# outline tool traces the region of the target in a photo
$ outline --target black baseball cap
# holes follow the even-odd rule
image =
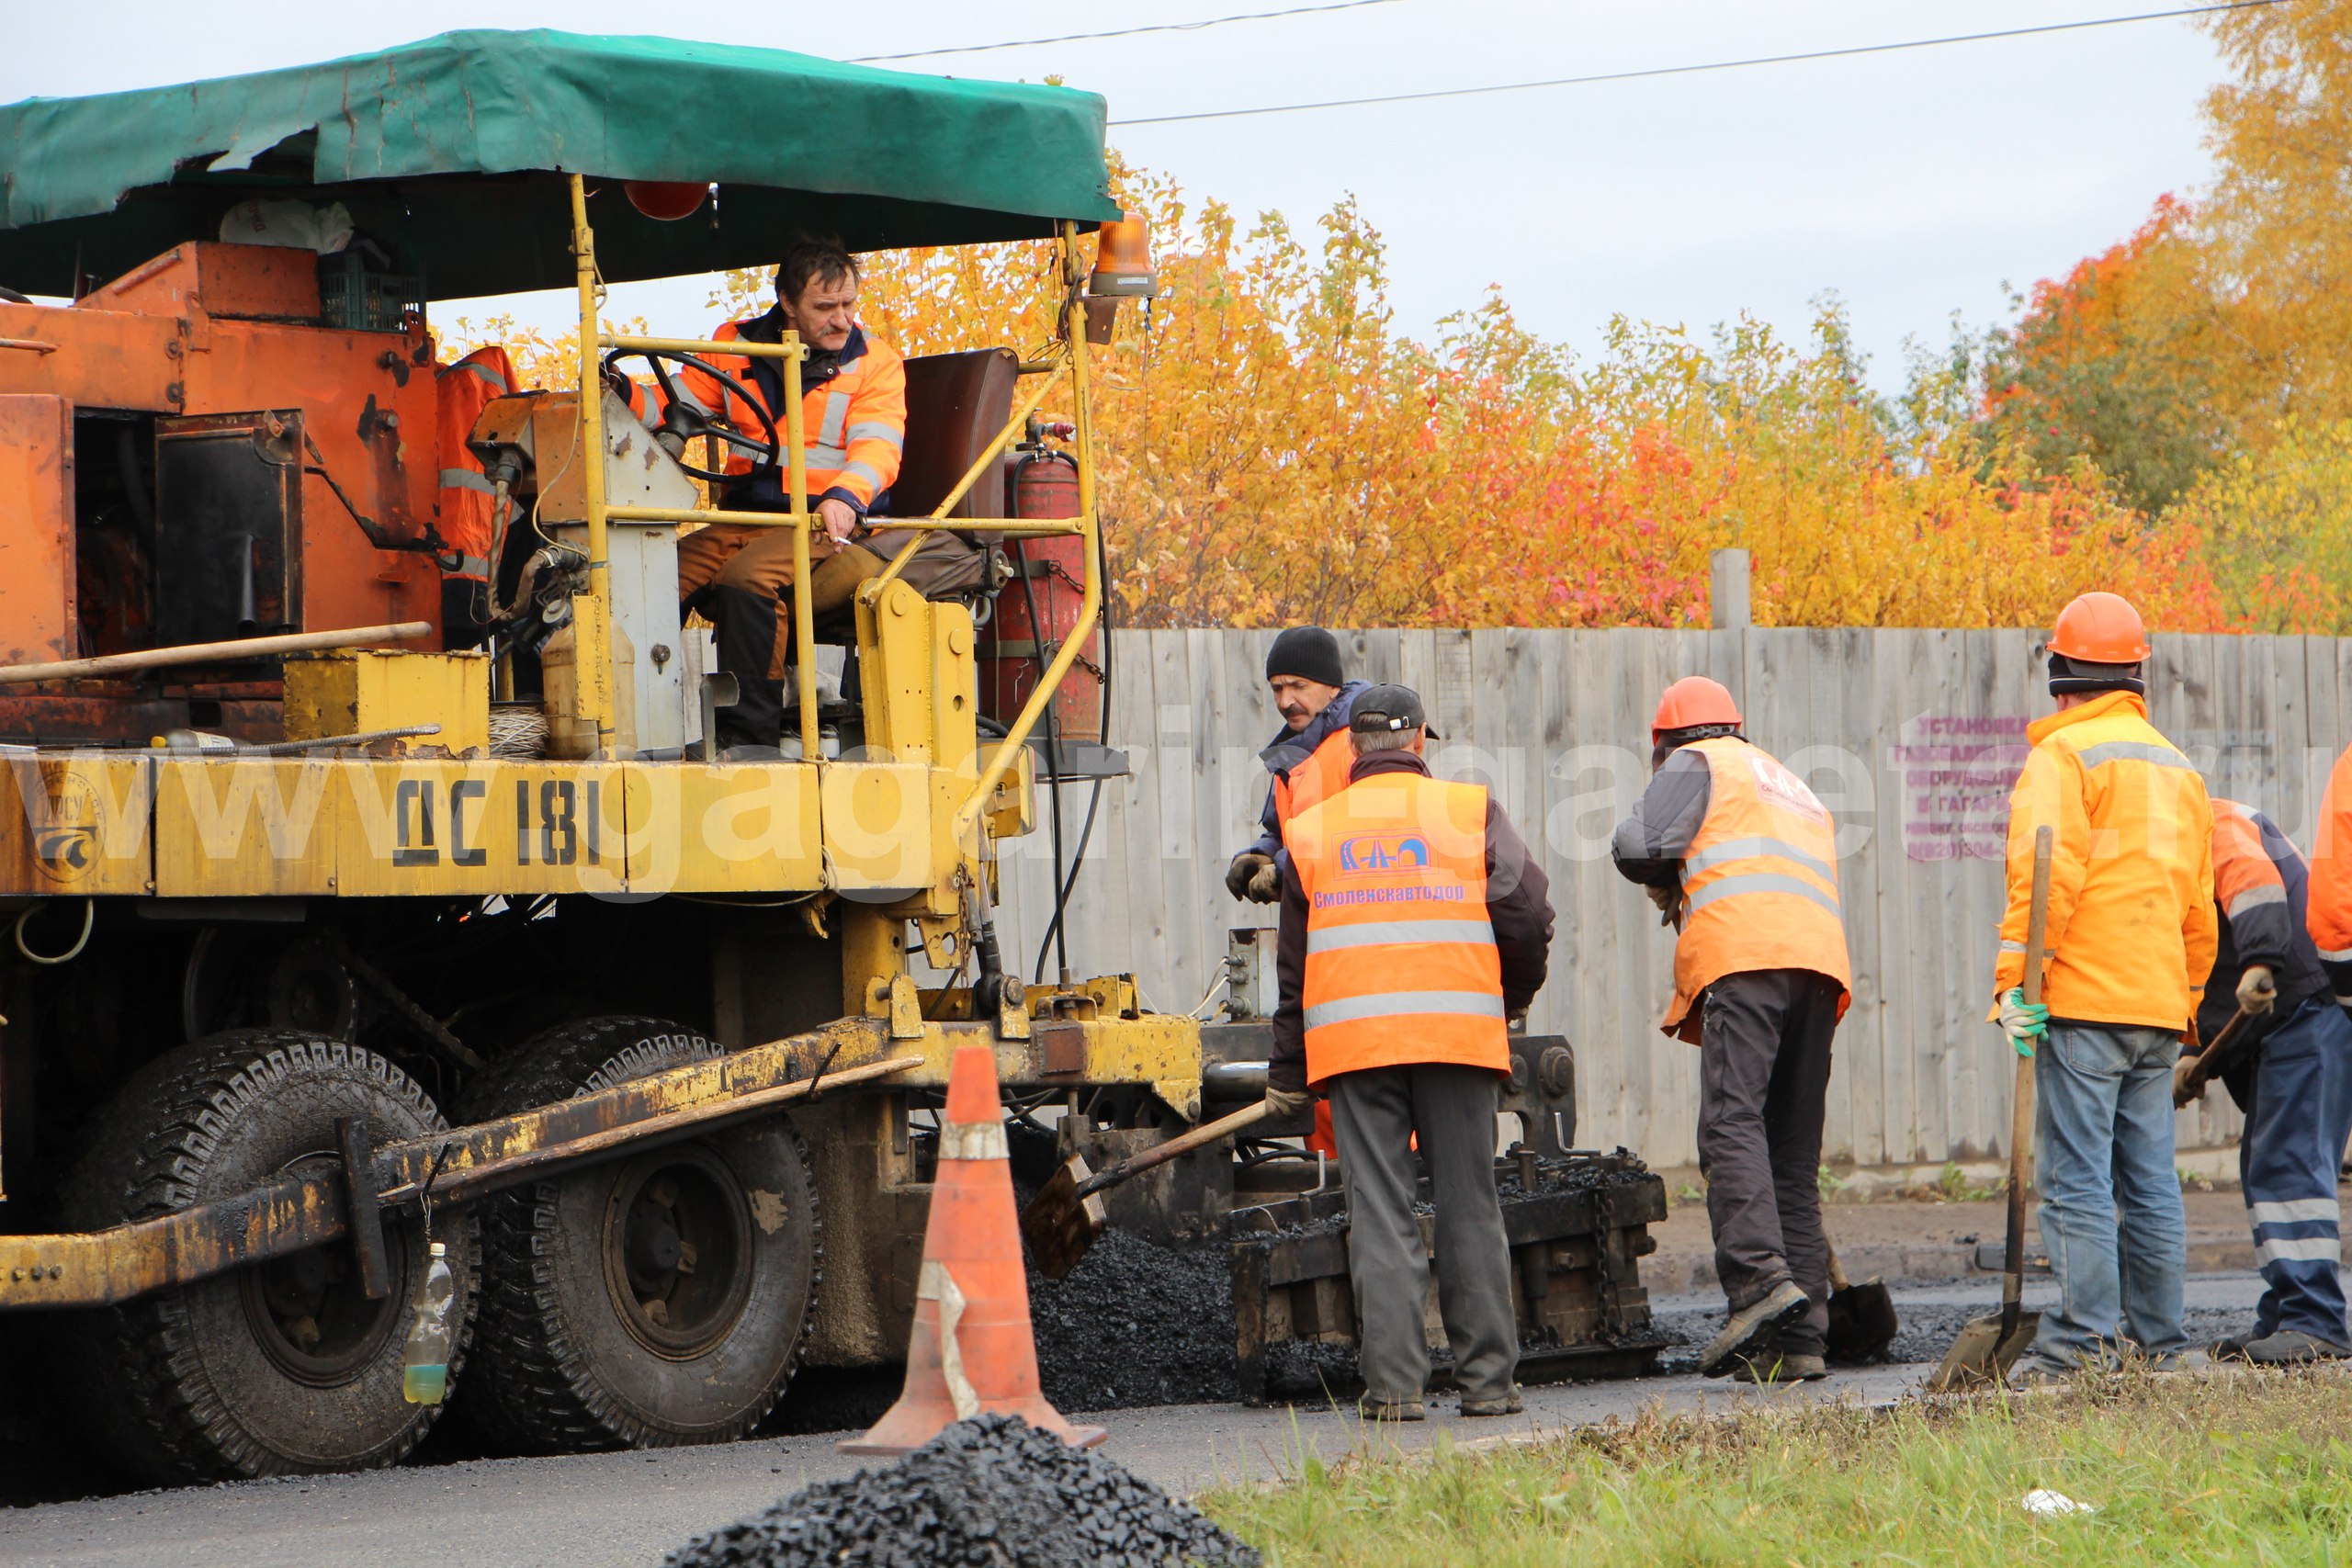
[[[1350,728],[1352,733],[1377,734],[1421,728],[1429,739],[1440,739],[1435,729],[1429,728],[1419,694],[1408,687],[1394,683],[1370,686],[1356,695],[1350,708]]]

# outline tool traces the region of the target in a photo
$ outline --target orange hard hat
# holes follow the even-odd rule
[[[2128,602],[2113,592],[2093,592],[2078,595],[2060,612],[2049,645],[2049,649],[2070,660],[2102,664],[2136,664],[2151,656],[2141,615]]]
[[[1738,726],[1744,720],[1729,691],[1719,682],[1702,676],[1690,676],[1677,681],[1663,693],[1653,724],[1653,741],[1667,731],[1714,725]]]

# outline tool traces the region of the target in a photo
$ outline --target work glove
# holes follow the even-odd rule
[[[1236,899],[1251,898],[1254,880],[1262,873],[1272,873],[1273,863],[1272,858],[1250,850],[1234,856],[1225,875],[1225,884],[1230,896]]]
[[[1660,927],[1673,926],[1682,907],[1683,894],[1679,885],[1661,886],[1656,885],[1645,885],[1644,891],[1661,912]]]
[[[1263,1103],[1268,1120],[1288,1121],[1310,1113],[1313,1102],[1312,1094],[1304,1090],[1292,1091],[1269,1086],[1264,1097]]]
[[[2245,970],[2236,987],[2235,996],[2240,1010],[2252,1015],[2267,1014],[2272,1010],[2278,995],[2272,968],[2262,964],[2250,964]]]
[[[1998,1015],[2000,1023],[2020,1055],[2030,1056],[2034,1054],[2034,1043],[2047,1035],[2049,1010],[2045,1005],[2026,1002],[2021,987],[2013,987],[2001,997]]]

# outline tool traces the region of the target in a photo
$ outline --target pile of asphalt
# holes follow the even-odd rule
[[[1029,1277],[1032,1317],[1042,1387],[1049,1400],[1064,1410],[1105,1410],[1141,1405],[1229,1402],[1238,1397],[1228,1254],[1222,1245],[1173,1249],[1119,1230],[1105,1233],[1062,1280],[1047,1280],[1033,1270]]]
[[[949,1426],[939,1437],[890,1465],[806,1489],[759,1515],[690,1542],[665,1559],[667,1568],[1144,1568],[1192,1564],[1257,1568],[1261,1556],[1199,1513],[1105,1459],[1074,1450],[1012,1416],[986,1416]]]

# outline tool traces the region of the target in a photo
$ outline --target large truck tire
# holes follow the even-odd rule
[[[461,1411],[468,1425],[501,1450],[538,1453],[727,1441],[748,1434],[780,1399],[801,1358],[820,1275],[821,1235],[816,1192],[803,1141],[785,1115],[774,1116],[616,1158],[496,1194],[481,1205],[484,1266],[479,1351]],[[469,1102],[469,1122],[559,1100],[720,1054],[704,1035],[658,1019],[605,1017],[562,1024],[537,1036],[480,1081]]]
[[[119,1304],[61,1316],[56,1370],[70,1405],[96,1447],[128,1470],[157,1483],[339,1471],[396,1463],[418,1443],[440,1412],[403,1400],[401,1365],[410,1302],[425,1262],[423,1225],[387,1219],[390,1291],[378,1301],[364,1296],[350,1244],[339,1241]],[[62,1217],[70,1229],[96,1230],[232,1196],[288,1172],[338,1167],[337,1118],[363,1118],[377,1144],[425,1136],[447,1126],[426,1094],[387,1059],[349,1043],[287,1031],[242,1030],[215,1034],[168,1052],[135,1074],[94,1122],[94,1136],[60,1192]],[[459,1296],[450,1376],[457,1379],[469,1337],[477,1245],[471,1216],[447,1209],[435,1214],[434,1238],[447,1243]]]

